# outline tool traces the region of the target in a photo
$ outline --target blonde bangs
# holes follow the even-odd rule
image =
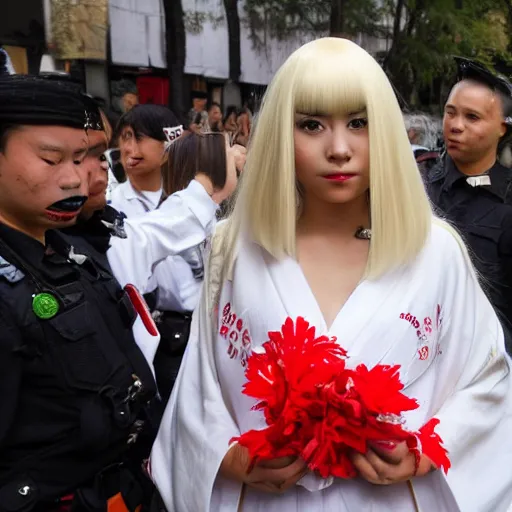
[[[321,114],[327,116],[343,117],[366,110],[366,99],[363,85],[359,74],[349,69],[349,65],[343,54],[327,55],[327,59],[311,59],[311,62],[307,62],[297,75],[292,93],[295,112],[306,114]]]

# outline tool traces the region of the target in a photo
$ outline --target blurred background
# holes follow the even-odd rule
[[[10,68],[17,73],[59,72],[71,74],[110,111],[120,114],[139,102],[169,105],[176,113],[185,113],[199,101],[256,110],[265,88],[278,68],[292,51],[309,40],[328,35],[347,37],[361,45],[378,59],[392,80],[404,109],[439,114],[454,73],[452,55],[462,55],[478,59],[506,75],[512,72],[512,0],[3,0],[0,21],[0,44]]]

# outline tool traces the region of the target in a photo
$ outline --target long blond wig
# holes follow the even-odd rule
[[[337,38],[323,38],[304,45],[290,56],[276,74],[265,95],[251,138],[249,151],[236,203],[231,216],[223,230],[224,267],[223,277],[227,276],[235,257],[236,244],[242,229],[248,229],[253,240],[278,259],[296,254],[296,225],[300,204],[294,161],[294,116],[296,112],[340,116],[366,109],[369,126],[370,166],[370,196],[372,236],[366,274],[366,278],[375,278],[392,269],[413,260],[424,246],[431,226],[433,214],[407,136],[402,115],[391,84],[380,66],[368,53],[352,42]]]

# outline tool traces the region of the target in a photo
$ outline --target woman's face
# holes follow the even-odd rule
[[[329,203],[348,203],[365,194],[369,187],[369,146],[368,123],[365,112],[359,112],[344,117],[320,116],[297,113],[295,117],[294,138],[296,175],[299,182],[302,186],[306,197],[311,196],[321,201]]]
[[[235,132],[237,129],[237,117],[235,112],[232,112],[228,117],[224,125],[225,130],[231,132]]]
[[[247,113],[243,113],[238,116],[237,123],[239,132],[245,135],[249,135],[250,128],[249,117]]]
[[[160,173],[160,168],[164,159],[164,142],[143,135],[137,139],[132,128],[128,126],[122,130],[119,140],[119,146],[121,154],[121,162],[125,170],[128,175],[139,174],[146,174],[154,172]]]
[[[220,108],[216,105],[215,105],[210,108],[210,109],[208,113],[209,115],[209,121],[210,125],[216,124],[222,120],[222,113]]]

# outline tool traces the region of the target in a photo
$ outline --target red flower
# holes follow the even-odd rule
[[[324,381],[328,381],[337,370],[344,367],[344,360],[346,353],[337,343],[325,336],[315,338],[315,327],[310,327],[308,322],[299,316],[295,325],[291,318],[286,319],[281,332],[269,332],[269,341],[263,344],[264,353],[252,353],[248,360],[246,375],[248,381],[245,385],[243,390],[244,394],[260,400],[254,408],[264,410],[266,422],[270,425],[276,421],[284,411],[287,400],[298,394],[297,398],[300,403],[300,396],[306,391],[306,398],[315,393],[315,386],[321,386]]]
[[[418,408],[418,403],[399,392],[403,387],[398,378],[398,367],[380,366],[370,371],[363,365],[359,365],[355,370],[345,369],[323,388],[324,402],[326,406],[325,413],[317,427],[314,440],[308,444],[302,455],[309,463],[309,467],[319,472],[323,478],[331,475],[343,478],[355,477],[355,471],[348,457],[350,451],[366,453],[368,441],[385,440],[407,440],[411,434],[403,429],[400,415],[403,411]]]
[[[442,440],[438,434],[434,432],[435,427],[441,422],[436,418],[432,418],[421,428],[417,434],[417,436],[420,442],[422,453],[426,455],[435,465],[438,468],[442,468],[446,474],[451,466],[450,460],[447,455],[447,450],[442,445]]]
[[[401,413],[418,408],[418,402],[402,394],[403,386],[399,379],[399,366],[378,365],[369,370],[363,363],[353,369],[347,369],[344,364],[348,354],[335,341],[325,336],[315,338],[315,329],[300,316],[295,323],[288,317],[280,332],[269,332],[269,341],[263,344],[264,353],[253,353],[248,360],[244,393],[259,400],[253,409],[263,410],[268,427],[259,431],[252,430],[233,440],[248,448],[252,462],[288,456],[300,456],[306,460],[310,469],[316,471],[323,477],[351,478],[357,475],[349,457],[352,451],[366,453],[369,441],[406,441],[410,449],[419,456],[419,445],[437,466],[448,470],[450,463],[441,440],[433,430],[439,420],[431,420],[417,433],[411,433],[404,428]]]

